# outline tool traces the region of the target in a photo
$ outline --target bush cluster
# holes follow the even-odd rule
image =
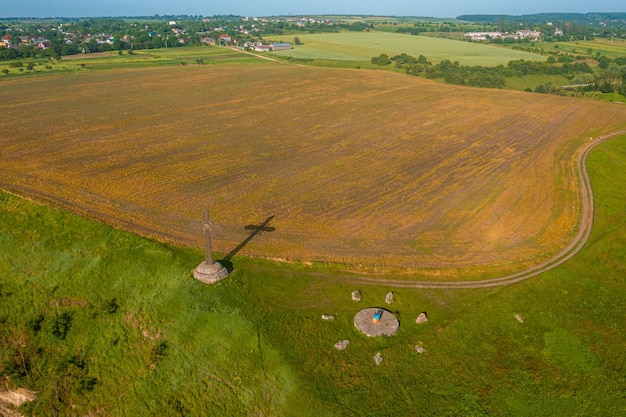
[[[557,59],[550,56],[546,62],[519,60],[510,61],[507,65],[499,65],[494,67],[472,66],[462,65],[457,61],[444,60],[437,64],[432,64],[423,54],[416,58],[405,53],[389,58],[385,53],[371,59],[372,64],[384,66],[394,62],[396,68],[402,70],[408,74],[433,79],[443,80],[447,83],[488,88],[503,88],[506,83],[506,78],[530,75],[561,75],[569,80],[569,84],[583,91],[600,91],[604,93],[615,92],[626,95],[626,58],[617,58],[613,60],[602,56],[599,60],[598,71],[594,71],[585,60],[576,62],[569,56],[561,56]],[[545,93],[563,93],[563,88],[549,83],[536,86],[534,91]]]

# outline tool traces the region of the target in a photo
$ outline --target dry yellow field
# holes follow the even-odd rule
[[[215,227],[214,249],[226,254],[248,236],[243,226],[274,215],[275,232],[256,235],[240,253],[295,260],[336,262],[384,268],[398,266],[449,274],[473,267],[513,272],[542,261],[564,247],[575,233],[580,213],[580,195],[575,163],[576,152],[592,137],[626,128],[626,106],[535,94],[449,86],[386,71],[331,69],[266,64],[177,67],[106,71],[0,82],[0,186],[62,205],[67,208],[140,233],[200,246],[202,210],[209,206]]]

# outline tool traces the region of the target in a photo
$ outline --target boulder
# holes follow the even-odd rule
[[[427,317],[426,312],[423,312],[419,314],[416,320],[416,323],[419,324],[425,323],[428,322],[428,318]]]
[[[385,301],[388,304],[390,304],[394,302],[395,301],[393,292],[390,292],[386,294]]]
[[[344,350],[350,342],[347,340],[344,340],[340,341],[335,344],[335,348],[339,350]]]

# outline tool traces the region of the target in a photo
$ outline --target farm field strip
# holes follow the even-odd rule
[[[309,34],[296,34],[302,43],[289,50],[273,52],[272,55],[300,58],[360,61],[369,61],[373,57],[385,53],[392,56],[404,53],[417,57],[423,55],[434,63],[447,59],[458,61],[464,65],[475,65],[494,66],[507,63],[512,60],[523,59],[533,61],[542,61],[546,58],[536,54],[474,43],[422,36],[414,36],[410,35],[377,31],[369,32],[352,32]]]
[[[574,238],[581,215],[580,185],[576,175],[575,157],[589,136],[608,134],[626,126],[626,109],[619,105],[554,97],[447,86],[408,76],[371,71],[266,65],[177,67],[107,72],[4,82],[0,95],[0,130],[12,133],[1,137],[0,183],[12,190],[49,197],[60,205],[134,231],[199,246],[201,210],[208,206],[219,229],[214,242],[218,252],[227,253],[247,236],[242,226],[275,215],[276,232],[258,236],[243,249],[243,254],[290,259],[449,271],[452,276],[461,268],[501,264],[504,272],[517,273],[557,255]],[[37,118],[22,117],[39,100]],[[267,89],[267,80],[281,80]]]
[[[563,51],[575,54],[579,53],[580,54],[587,53],[588,50],[591,50],[592,54],[599,53],[612,58],[623,56],[626,52],[626,41],[619,39],[605,39],[599,38],[589,41],[577,41],[553,43],[549,42],[541,42],[536,44],[537,47],[547,50]]]

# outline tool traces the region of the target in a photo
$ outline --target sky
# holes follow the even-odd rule
[[[302,16],[316,14],[339,14],[401,16],[456,17],[463,14],[501,14],[514,15],[556,12],[581,13],[594,12],[626,12],[626,2],[622,0],[475,0],[323,0],[306,1],[268,0],[231,0],[227,1],[187,0],[103,0],[99,1],[87,0],[34,0],[20,1],[11,0],[3,2],[0,8],[0,17],[82,17],[176,15],[182,14],[208,16],[219,15],[262,16],[283,15]]]

